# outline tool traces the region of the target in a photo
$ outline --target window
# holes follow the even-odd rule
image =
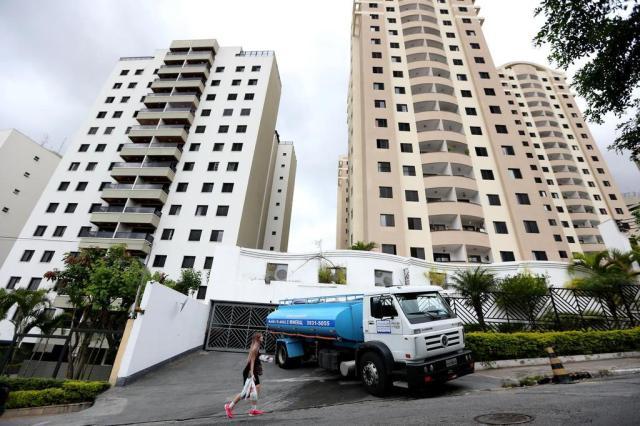
[[[213,230],[211,231],[210,240],[212,242],[222,242],[224,231],[222,230]]]
[[[547,255],[545,251],[532,251],[533,256],[535,260],[540,261],[547,261],[548,259]]]
[[[213,191],[214,183],[212,182],[206,182],[202,184],[201,192],[205,193],[209,193]]]
[[[181,210],[181,205],[171,205],[169,211],[169,215],[179,215]]]
[[[254,72],[259,72],[261,70],[261,66],[259,65],[254,65],[253,67],[252,65],[251,71]]]
[[[515,257],[513,252],[511,251],[500,251],[501,261],[506,262],[511,262],[515,261]]]
[[[188,241],[200,241],[202,230],[194,229],[196,230],[190,230]]]
[[[76,209],[78,204],[76,203],[68,203],[66,207],[64,212],[67,213],[74,213]]]
[[[219,66],[215,68],[215,71],[216,73],[223,72],[225,68],[224,66]]]
[[[471,98],[472,96],[472,94],[470,90],[461,90],[461,95],[462,97]]]
[[[481,127],[474,126],[470,126],[470,131],[471,135],[482,135],[482,131]]]
[[[403,175],[406,176],[416,176],[415,166],[408,166],[404,165],[403,167],[402,165]]]
[[[212,269],[213,257],[209,256],[208,255],[205,259],[203,267],[203,269],[208,270]],[[207,288],[205,287],[204,287],[205,289]]]
[[[386,119],[376,118],[375,121],[375,126],[381,128],[386,128],[387,126],[387,121]]]
[[[222,143],[214,143],[213,150],[214,152],[219,151],[223,151],[224,144]]]
[[[392,187],[382,186],[380,186],[379,189],[379,198],[393,198],[393,194]]]
[[[506,222],[500,221],[494,221],[493,223],[496,234],[508,234],[508,230],[507,227]]]
[[[481,172],[481,176],[483,180],[494,180],[494,175],[492,170],[482,169]]]
[[[554,234],[553,237],[554,237],[554,241],[559,242],[563,241],[562,240],[562,239],[561,235],[557,234]]]
[[[422,259],[425,259],[425,252],[424,248],[416,247],[410,247],[410,257]]]
[[[239,79],[234,79],[233,78],[231,86],[232,85],[233,86],[239,86],[241,84],[241,80]]]
[[[227,165],[227,171],[232,171],[234,172],[238,170],[238,167],[239,163],[237,162],[229,162]]]
[[[205,216],[207,215],[208,207],[207,205],[198,205],[196,208],[195,212],[195,216]]]
[[[516,197],[519,204],[524,205],[529,205],[531,204],[530,201],[528,194],[524,193],[516,193]]]
[[[231,151],[242,151],[243,145],[242,143],[234,143],[233,142]]]
[[[155,255],[152,266],[155,267],[164,267],[165,265],[166,260],[167,256],[165,255]]]
[[[61,237],[63,236],[65,232],[67,227],[65,226],[57,226],[54,231],[53,233],[53,237]]]
[[[64,181],[60,183],[57,189],[59,191],[66,191],[68,188],[70,183],[68,181]]]
[[[80,163],[78,162],[73,162],[69,164],[68,171],[74,171],[78,170]]]
[[[487,148],[483,147],[475,147],[475,150],[476,156],[481,157],[487,157],[488,155],[488,153]]]
[[[378,172],[391,172],[391,167],[389,162],[378,162]]]
[[[397,254],[396,251],[396,245],[394,244],[381,244],[381,251],[382,253],[393,254],[393,255]]]
[[[376,145],[378,149],[389,149],[389,140],[385,139],[377,139],[376,141]]]
[[[195,256],[184,256],[182,261],[181,268],[193,268],[193,267],[195,263]]]
[[[508,132],[507,127],[504,125],[495,125],[496,132],[500,134],[507,134]]]
[[[59,205],[59,203],[50,203],[47,208],[46,211],[46,213],[55,213]]]
[[[484,64],[485,62],[484,58],[482,57],[474,57],[474,62],[480,64]]]
[[[145,69],[136,69],[135,71],[135,75],[142,75],[144,70]]]
[[[193,171],[195,163],[193,162],[185,162],[183,166],[183,171]]]
[[[172,240],[174,233],[175,230],[170,228],[166,228],[162,230],[161,236],[161,240]]]
[[[90,127],[89,132],[88,130],[88,135],[93,135],[97,134],[98,130],[98,127]]]
[[[14,289],[21,279],[21,277],[15,276],[11,276],[6,286],[6,289]]]
[[[95,152],[104,152],[106,148],[106,144],[98,144],[96,147]]]
[[[384,227],[393,227],[395,226],[395,222],[394,215],[392,214],[380,214],[380,225]]]
[[[120,101],[120,103],[127,103],[129,101],[130,97],[128,96],[123,96]]]
[[[109,104],[114,102],[115,98],[116,97],[108,97],[104,100],[106,101],[104,102]]]
[[[216,216],[227,216],[229,211],[229,206],[227,205],[220,205],[219,207],[218,205],[216,212]]]
[[[201,126],[196,126],[195,131],[196,134],[200,134],[205,132],[206,128],[206,126],[199,125]]]
[[[501,114],[501,110],[499,106],[491,105],[489,107],[491,113],[496,114]]]
[[[234,183],[223,183],[222,188],[222,193],[229,193],[233,192]]]
[[[384,90],[384,83],[374,82],[373,85],[373,90]]]
[[[89,162],[86,167],[85,170],[87,171],[91,171],[95,170],[96,166],[97,166],[97,162]]]
[[[397,94],[404,94],[406,93],[406,89],[403,87],[394,87],[394,93]]]
[[[492,88],[484,88],[484,91],[485,95],[490,96],[495,96],[495,90]]]
[[[536,221],[524,220],[523,222],[525,230],[528,233],[539,233],[539,229]]]
[[[481,79],[489,79],[490,77],[489,73],[487,72],[479,72],[479,75]]]
[[[418,202],[419,200],[419,198],[418,191],[414,190],[405,190],[405,200],[409,202]]]
[[[248,85],[250,86],[254,86],[257,85],[258,80],[256,79],[249,79],[248,81]]]
[[[498,194],[487,194],[489,205],[496,206],[502,205],[501,204],[500,199]]]
[[[219,162],[209,162],[208,165],[207,170],[210,171],[217,171],[219,166]]]
[[[211,101],[215,100],[216,96],[215,94],[209,94],[207,95],[206,96],[206,101]]]
[[[242,108],[240,111],[240,116],[249,116],[251,111],[251,109],[247,108]]]
[[[244,100],[253,100],[254,98],[254,93],[246,93],[244,96]]]
[[[410,131],[410,124],[408,123],[404,123],[400,122],[402,123],[398,123],[398,127],[399,131]]]
[[[246,133],[247,129],[247,126],[245,125],[239,125],[237,126],[236,127],[236,133]]]
[[[377,108],[386,108],[386,104],[385,100],[374,100],[374,107]]]
[[[383,72],[383,68],[381,67],[375,66],[377,67],[372,67],[372,72],[375,74],[382,74]]]
[[[465,74],[457,74],[456,76],[458,81],[467,81],[467,75]]]
[[[476,116],[477,114],[476,109],[471,107],[465,107],[465,112],[467,115]]]
[[[176,192],[186,192],[188,187],[188,183],[186,182],[181,182],[177,184],[176,188]]]
[[[122,87],[122,83],[118,82],[116,83],[112,86],[112,89],[116,90],[121,88]]]
[[[508,171],[509,176],[514,179],[522,179],[522,175],[520,169],[514,168],[509,168]]]
[[[37,290],[43,278],[33,277],[30,281],[26,290],[33,291]]]
[[[408,229],[411,230],[422,230],[422,225],[421,218],[409,217],[407,218],[408,224]]]
[[[32,259],[34,252],[34,250],[24,250],[22,255],[20,259],[21,262],[28,262]]]

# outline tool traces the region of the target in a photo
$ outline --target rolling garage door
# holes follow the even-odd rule
[[[252,304],[218,301],[213,300],[210,313],[208,330],[205,345],[205,350],[217,350],[241,352],[248,351],[251,339],[255,332],[262,332],[264,336],[264,350],[268,353],[273,353],[275,349],[275,340],[272,335],[266,332],[266,316],[275,309],[277,305],[263,304]]]

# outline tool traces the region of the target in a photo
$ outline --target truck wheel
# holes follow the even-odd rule
[[[300,362],[300,358],[289,358],[287,350],[286,345],[282,344],[278,344],[276,351],[276,362],[279,367],[285,369],[289,369],[294,368],[299,366]]]
[[[382,357],[374,352],[367,352],[360,358],[360,376],[362,381],[368,392],[375,396],[383,396],[387,394],[391,386],[390,372],[387,372]]]

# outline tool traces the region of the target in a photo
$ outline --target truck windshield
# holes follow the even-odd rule
[[[427,292],[425,293],[408,293],[395,295],[401,308],[409,321],[412,324],[437,320],[453,318],[454,316],[447,304],[438,292]]]

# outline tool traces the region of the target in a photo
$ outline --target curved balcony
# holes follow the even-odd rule
[[[582,237],[597,236],[601,236],[597,227],[589,226],[574,226],[574,230],[577,236]]]
[[[151,249],[151,245],[153,241],[153,235],[148,233],[128,232],[98,231],[85,231],[80,234],[79,248],[89,248],[93,247],[97,248],[108,249],[115,245],[124,244],[129,252],[149,254]]]
[[[485,216],[481,205],[477,203],[455,200],[449,201],[443,200],[441,201],[431,201],[427,203],[427,210],[429,215],[466,214],[481,217]]]
[[[441,230],[437,227],[431,230],[431,237],[432,245],[471,245],[473,246],[490,248],[489,238],[486,232],[458,229],[447,229]]]
[[[103,187],[100,197],[107,202],[111,202],[117,200],[131,199],[140,202],[151,202],[163,205],[165,204],[168,196],[168,191],[165,184],[108,184]]]
[[[567,212],[569,213],[572,220],[597,220],[598,216],[594,211],[590,212]]]
[[[422,161],[426,164],[433,163],[448,163],[466,165],[464,166],[472,167],[473,164],[470,156],[463,153],[450,152],[446,151],[440,151],[438,152],[422,153],[421,156]]]

